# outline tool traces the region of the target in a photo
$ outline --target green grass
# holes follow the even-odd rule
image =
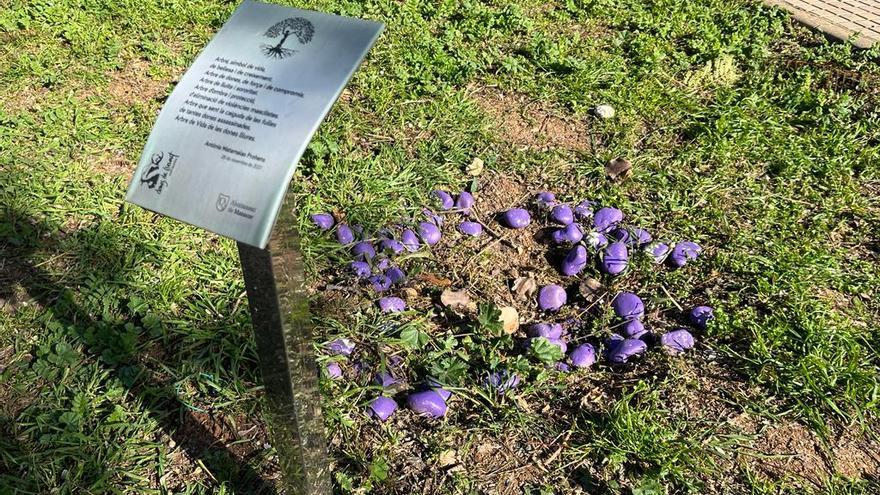
[[[566,194],[602,199],[667,234],[693,237],[710,252],[693,270],[664,274],[662,281],[676,300],[709,300],[719,315],[704,343],[719,353],[724,369],[740,377],[751,392],[727,397],[738,409],[772,425],[795,420],[823,435],[846,426],[876,434],[880,396],[880,270],[877,233],[880,223],[880,130],[878,49],[863,52],[806,31],[778,10],[743,1],[454,2],[326,1],[295,5],[384,21],[388,27],[350,87],[350,99],[337,105],[302,159],[292,192],[299,207],[307,265],[315,277],[336,268],[344,253],[308,226],[307,213],[335,208],[371,230],[416,212],[434,186],[465,187],[463,167],[479,155],[491,171],[567,183]],[[153,83],[165,94],[234,7],[221,1],[5,1],[0,2],[0,297],[28,304],[0,314],[0,493],[253,493],[258,474],[273,473],[271,450],[255,449],[243,463],[180,425],[205,413],[246,426],[259,422],[261,389],[243,284],[233,243],[122,203],[126,178],[101,172],[113,156],[136,161],[162,99],[111,96],[114,87]],[[592,493],[802,493],[796,482],[762,476],[748,463],[729,460],[750,442],[679,415],[679,396],[696,386],[693,370],[659,357],[625,380],[599,369],[575,389],[533,364],[520,400],[539,407],[531,413],[512,397],[488,397],[475,382],[462,379],[460,411],[445,423],[406,425],[421,433],[417,444],[393,426],[376,427],[362,413],[376,389],[354,382],[325,384],[327,425],[334,433],[335,481],[340,492],[401,493],[430,479],[437,492],[480,492],[480,481],[464,471],[440,479],[434,469],[396,471],[414,465],[400,456],[402,448],[429,465],[445,450],[474,451],[485,438],[543,443],[570,435],[555,462],[523,488],[540,494],[580,486]],[[494,121],[467,96],[472,85],[520,93],[586,122],[598,145],[595,153],[514,148],[500,138]],[[387,332],[370,309],[348,318],[322,320],[318,340],[351,335],[364,345],[404,352],[413,370],[428,370],[443,357],[486,351],[496,342],[450,340],[426,318],[411,325],[429,338],[423,351]],[[877,480],[835,477],[815,493],[877,493]],[[604,162],[621,154],[633,159],[634,175],[618,186],[602,178]],[[619,116],[607,122],[589,117],[589,108],[602,101],[614,105]],[[587,408],[573,390],[604,390],[604,402]],[[537,412],[547,402],[568,413],[546,419]],[[715,78],[711,68],[732,65],[737,70]],[[137,60],[145,61],[145,75],[129,70]]]

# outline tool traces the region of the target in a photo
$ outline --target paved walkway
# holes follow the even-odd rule
[[[856,33],[853,44],[862,48],[869,48],[875,43],[880,42],[880,0],[764,0],[769,4],[777,6],[791,12],[795,19],[808,25],[840,39],[848,39]]]

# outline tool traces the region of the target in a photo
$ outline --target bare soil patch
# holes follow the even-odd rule
[[[592,135],[585,118],[569,115],[560,109],[518,93],[506,93],[494,88],[480,88],[472,87],[469,93],[472,100],[489,116],[492,123],[492,131],[503,140],[522,149],[541,149],[560,148],[584,153],[594,151],[598,137]]]
[[[149,75],[150,62],[140,59],[128,61],[123,69],[112,74],[107,90],[107,97],[110,104],[117,107],[127,107],[142,102],[160,99],[170,92],[170,85],[174,78],[162,79],[155,79]],[[180,75],[176,73],[175,78]]]

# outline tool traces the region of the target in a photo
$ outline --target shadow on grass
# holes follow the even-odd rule
[[[87,281],[90,287],[99,291],[130,283],[132,268],[131,253],[156,253],[162,246],[146,244],[134,236],[123,236],[118,228],[102,228],[102,222],[97,222],[85,229],[66,233],[61,227],[24,212],[7,209],[0,219],[0,241],[4,254],[0,268],[0,298],[10,298],[10,287],[20,284],[33,302],[38,303],[51,318],[62,325],[65,338],[83,343],[91,358],[123,384],[127,392],[141,398],[144,414],[155,421],[193,459],[201,462],[212,474],[221,478],[234,493],[245,494],[277,493],[274,482],[263,478],[254,468],[235,454],[216,433],[205,424],[204,414],[197,414],[179,398],[173,384],[159,372],[141,365],[145,360],[135,342],[125,342],[128,323],[142,325],[137,316],[108,321],[76,300],[76,285],[69,286],[67,280]],[[14,462],[11,453],[8,457],[0,456],[0,467],[6,465],[12,476],[19,476],[26,485],[27,473],[35,471],[37,467]],[[67,271],[63,276],[54,275],[41,266],[38,259],[64,258]],[[0,428],[0,443],[14,445],[20,443],[4,428]],[[161,363],[171,369],[186,367],[186,359]],[[94,478],[82,481],[98,483],[108,475],[102,471],[92,473]],[[84,439],[99,442],[106,439],[82,435]],[[46,438],[40,438],[40,448],[52,449],[43,444]],[[98,466],[106,461],[96,460]]]

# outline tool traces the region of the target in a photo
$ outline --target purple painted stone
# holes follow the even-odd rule
[[[368,279],[373,289],[377,292],[383,292],[391,288],[392,282],[390,278],[384,275],[374,275]]]
[[[640,320],[636,319],[631,319],[626,322],[623,327],[623,332],[628,338],[632,338],[639,339],[644,336],[647,332],[643,324]]]
[[[555,364],[555,368],[559,371],[565,373],[569,372],[570,368],[568,364],[560,361]]]
[[[342,377],[342,372],[341,368],[337,362],[330,362],[326,364],[326,372],[327,376],[331,379],[336,379]]]
[[[337,241],[341,244],[349,244],[353,242],[355,238],[354,232],[352,230],[348,225],[344,224],[338,224],[336,231],[336,235]]]
[[[557,230],[552,233],[551,236],[555,244],[576,243],[580,242],[583,237],[583,233],[579,225],[575,223],[571,223],[565,227]]]
[[[333,226],[335,222],[334,218],[331,214],[325,213],[318,213],[310,216],[310,218],[315,225],[321,230],[325,231],[329,229]]]
[[[391,282],[391,283],[396,284],[402,282],[406,277],[405,272],[397,266],[391,266],[386,270],[385,275]]]
[[[407,406],[417,414],[434,418],[438,418],[444,416],[447,410],[447,406],[445,400],[435,390],[426,390],[410,394],[407,398]]]
[[[636,294],[629,292],[619,292],[611,304],[617,316],[626,320],[633,319],[641,319],[644,315],[644,305],[641,299]]]
[[[627,248],[625,244],[620,242],[615,242],[608,245],[605,250],[602,259],[602,269],[607,273],[613,275],[618,275],[627,269],[629,257]]]
[[[403,244],[397,240],[391,239],[383,239],[380,243],[380,248],[384,251],[389,251],[395,254],[399,254],[401,252],[405,249]]]
[[[597,251],[606,247],[609,243],[608,238],[604,234],[596,232],[590,232],[586,239],[586,244],[590,246],[593,249]]]
[[[378,419],[381,421],[386,421],[397,409],[397,403],[391,398],[380,396],[375,399],[370,403],[368,412],[371,417]]]
[[[442,208],[446,210],[451,209],[454,205],[454,201],[452,197],[448,192],[441,190],[436,190],[432,192],[439,200]]]
[[[623,213],[619,209],[611,207],[604,207],[597,211],[593,216],[594,228],[597,232],[605,233],[614,227],[624,219]]]
[[[401,241],[404,246],[408,251],[413,252],[417,251],[420,247],[420,242],[417,236],[414,231],[410,229],[405,229],[401,234]]]
[[[473,236],[478,236],[482,234],[483,228],[481,224],[477,222],[468,221],[464,221],[459,224],[459,231],[466,235]]]
[[[672,251],[670,258],[674,266],[679,267],[679,268],[684,266],[691,260],[696,259],[703,249],[696,243],[689,241],[681,241],[683,242],[676,243]]]
[[[586,267],[587,259],[587,252],[585,247],[581,245],[575,245],[562,261],[561,268],[561,273],[566,276],[573,276],[578,274]]]
[[[644,248],[647,253],[653,258],[655,263],[662,263],[672,251],[669,245],[665,243],[661,242],[655,242],[648,245]]]
[[[353,352],[355,348],[355,344],[350,340],[346,338],[340,338],[335,340],[328,343],[327,348],[331,354],[336,355],[349,355]]]
[[[705,329],[709,320],[714,319],[713,309],[708,306],[697,306],[692,309],[689,314],[689,318],[692,324],[701,329]]]
[[[646,230],[641,228],[634,228],[631,233],[631,238],[638,247],[641,247],[651,242],[653,238],[650,233]]]
[[[468,192],[462,191],[459,195],[455,202],[455,207],[462,210],[464,214],[465,213],[469,213],[471,208],[475,202],[474,197]]]
[[[589,367],[596,362],[596,352],[594,346],[587,343],[579,346],[574,349],[569,356],[572,365],[579,368]]]
[[[513,208],[501,214],[500,219],[502,224],[507,227],[515,229],[522,229],[529,225],[531,219],[529,213],[525,209],[517,208]]]
[[[361,241],[352,247],[351,251],[354,256],[359,259],[372,259],[376,254],[375,248],[371,242],[367,241]]]
[[[626,339],[614,346],[609,355],[609,360],[613,363],[618,364],[627,362],[628,359],[634,356],[644,353],[647,349],[647,345],[644,341],[637,339]]]
[[[441,233],[439,229],[435,224],[427,222],[421,222],[418,226],[419,233],[426,244],[430,245],[434,245],[438,243],[441,237]]]
[[[376,385],[386,388],[398,383],[398,380],[394,376],[387,372],[383,371],[378,373],[375,377],[373,381]]]
[[[668,350],[673,353],[680,353],[692,348],[695,343],[692,335],[687,329],[679,329],[667,333],[662,336],[660,340],[662,345]]]
[[[554,312],[557,311],[567,302],[567,296],[564,288],[555,284],[550,284],[540,289],[538,296],[538,305],[541,310]]]
[[[550,324],[544,323],[537,323],[530,326],[527,330],[527,335],[530,337],[544,337],[550,339],[561,339],[563,332],[562,325],[557,323]]]
[[[555,195],[551,192],[544,191],[537,193],[535,199],[535,203],[542,207],[547,208],[551,207],[555,204],[556,200]]]
[[[350,263],[349,267],[352,272],[359,278],[368,278],[371,274],[371,269],[370,265],[366,262],[362,261],[355,261]]]
[[[391,265],[391,261],[387,258],[381,258],[375,265],[376,270],[380,272],[388,269]]]
[[[589,200],[585,200],[575,206],[573,212],[576,218],[580,220],[584,220],[589,218],[593,216],[593,210],[595,203]]]
[[[384,297],[379,299],[378,304],[380,308],[383,313],[392,313],[401,312],[406,309],[406,305],[403,299],[398,297],[390,296],[388,297]]]
[[[554,222],[566,226],[571,224],[574,220],[574,215],[571,207],[565,204],[561,204],[553,207],[550,213],[550,219]]]
[[[444,386],[440,381],[433,377],[428,377],[425,381],[429,388],[430,388],[436,392],[442,397],[444,401],[450,399],[452,392],[443,388]]]
[[[484,386],[495,389],[500,392],[504,392],[516,388],[520,382],[520,378],[516,373],[512,373],[507,370],[501,370],[501,371],[489,373],[483,380]]]
[[[423,208],[422,212],[431,224],[432,223],[438,227],[442,226],[444,221],[443,217],[438,215],[428,208]]]

